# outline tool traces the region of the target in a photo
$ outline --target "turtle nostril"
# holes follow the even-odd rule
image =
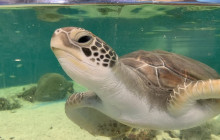
[[[60,33],[60,29],[56,29],[58,30],[55,30],[54,34],[56,34]]]
[[[55,30],[52,36],[53,37],[61,33],[61,29],[56,29],[58,30]]]

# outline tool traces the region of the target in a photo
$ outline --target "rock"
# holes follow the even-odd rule
[[[210,121],[210,125],[212,125],[212,131],[211,129],[212,133],[213,134],[220,137],[220,122],[219,124],[220,120],[220,115],[217,116]],[[219,137],[219,139],[220,139],[220,138]]]
[[[21,106],[17,100],[13,99],[8,99],[1,97],[0,98],[0,111],[3,110],[10,110],[18,108],[22,107]]]
[[[181,140],[178,138],[174,138],[170,137],[170,135],[164,131],[160,131],[162,132],[153,139],[154,140]]]
[[[205,124],[204,124],[200,126],[184,130],[181,130],[180,132],[180,136],[181,140],[211,140],[212,126],[212,125],[207,123]]]
[[[156,137],[157,133],[157,130],[150,130],[137,128],[133,128],[132,130],[122,135],[116,137],[112,137],[111,140],[152,140]]]
[[[22,99],[26,100],[30,102],[34,102],[35,98],[35,93],[37,88],[38,87],[34,86],[29,89],[24,91],[22,94],[18,95],[18,98],[24,98]]]
[[[51,101],[63,99],[68,93],[73,93],[73,83],[66,80],[62,75],[55,73],[50,73],[43,75],[39,80],[37,86],[34,86],[27,90],[26,90],[17,96],[18,97],[30,102],[39,101]]]
[[[179,138],[180,136],[180,131],[178,130],[173,130],[171,131],[163,131],[167,133],[168,133],[171,138]]]
[[[37,87],[35,94],[35,99],[38,101],[51,101],[63,99],[67,94],[69,92],[73,93],[73,83],[66,80],[62,75],[55,73],[49,73],[44,75],[39,79]]]

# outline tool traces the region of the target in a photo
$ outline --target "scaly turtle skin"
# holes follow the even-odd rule
[[[81,28],[73,27],[66,27],[55,30],[51,40],[51,48],[65,72],[75,81],[88,88],[89,92],[74,94],[67,100],[65,109],[68,117],[82,127],[95,135],[107,135],[100,132],[96,123],[99,122],[99,126],[105,127],[106,122],[113,129],[102,129],[110,136],[119,135],[126,132],[131,128],[144,128],[166,130],[191,128],[198,125],[220,113],[220,83],[219,76],[213,69],[202,63],[183,56],[163,51],[136,51],[119,58],[112,48],[107,45],[104,41],[90,32]],[[90,130],[93,129],[98,131]]]

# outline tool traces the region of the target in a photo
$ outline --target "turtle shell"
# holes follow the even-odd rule
[[[148,78],[147,79],[150,83],[148,84],[151,84],[157,87],[168,89],[172,89],[176,87],[177,85],[182,84],[185,82],[193,81],[197,80],[214,79],[220,78],[217,72],[213,69],[206,65],[198,61],[183,56],[168,52],[164,51],[144,51],[143,50],[139,51],[133,52],[124,56],[120,58],[120,61],[129,66],[132,67],[137,70],[144,75],[144,78]]]

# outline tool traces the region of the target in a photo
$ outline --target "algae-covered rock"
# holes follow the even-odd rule
[[[157,130],[152,130],[137,128],[132,128],[132,130],[125,133],[119,136],[113,137],[112,136],[111,140],[153,140],[156,136],[158,132]]]
[[[37,87],[35,94],[35,99],[38,101],[50,101],[62,99],[65,97],[68,92],[73,92],[73,83],[66,80],[62,75],[55,73],[49,73],[44,75],[39,79]]]
[[[21,106],[17,100],[13,99],[9,99],[1,97],[0,98],[0,111],[5,110],[10,110],[18,108],[22,107]]]
[[[208,123],[206,124],[204,124],[200,126],[184,130],[181,130],[180,132],[180,136],[181,140],[212,140],[211,136],[212,132],[212,125]]]
[[[69,93],[73,94],[73,83],[66,80],[62,75],[55,73],[47,73],[40,78],[37,84],[37,86],[33,86],[30,88],[26,90],[17,96],[18,97],[30,102],[39,101],[53,101],[63,99]]]
[[[29,89],[24,91],[22,94],[18,95],[18,98],[24,98],[22,99],[26,100],[30,102],[34,102],[35,98],[35,93],[37,88],[38,87],[34,86]]]

